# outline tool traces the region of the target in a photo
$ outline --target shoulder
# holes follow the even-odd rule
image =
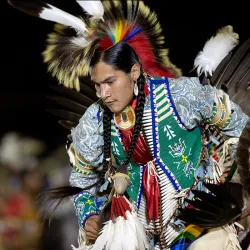
[[[198,77],[186,77],[182,76],[184,77],[174,78],[168,78],[168,80],[170,87],[171,90],[186,89],[197,89],[201,88],[202,85],[201,85]]]
[[[210,85],[202,85],[198,77],[180,77],[178,78],[170,78],[168,79],[170,92],[172,96],[177,98],[178,99],[182,97],[191,101],[196,101],[194,102],[202,103],[205,101],[211,104],[213,104],[214,97],[216,92],[216,88]]]
[[[88,107],[88,108],[82,117],[79,122],[80,124],[83,121],[90,120],[94,122],[94,121],[99,122],[101,118],[102,109],[101,108],[100,104],[96,102],[97,103],[94,103]]]

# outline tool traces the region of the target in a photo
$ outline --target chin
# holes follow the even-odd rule
[[[110,106],[112,107],[108,107],[112,113],[116,113],[116,114],[121,112],[125,109],[120,109],[122,108],[115,106],[117,107],[114,106]]]

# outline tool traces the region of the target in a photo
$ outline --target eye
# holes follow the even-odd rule
[[[111,84],[114,83],[114,80],[109,80],[108,79],[107,84]]]

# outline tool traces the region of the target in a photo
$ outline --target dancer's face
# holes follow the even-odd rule
[[[114,113],[119,113],[125,109],[130,103],[134,96],[134,85],[140,74],[140,68],[139,64],[135,64],[132,68],[130,73],[126,73],[120,70],[116,70],[111,66],[101,61],[91,68],[91,79],[94,81],[96,90],[98,94],[108,108]]]

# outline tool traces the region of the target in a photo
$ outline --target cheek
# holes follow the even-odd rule
[[[118,92],[121,97],[131,96],[131,95],[133,92],[133,90],[129,83],[127,84],[125,86],[125,84],[121,86],[117,86],[117,90],[116,88],[117,94]]]
[[[129,83],[128,84],[124,86],[119,88],[118,90],[117,88],[117,93],[120,93],[117,95],[117,99],[118,98],[120,99],[118,100],[121,104],[126,106],[127,105],[128,105],[133,98],[134,92],[133,94],[133,89]]]

